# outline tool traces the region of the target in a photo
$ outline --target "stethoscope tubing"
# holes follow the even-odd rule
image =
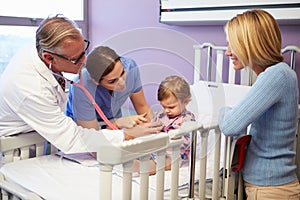
[[[92,96],[84,86],[82,82],[82,78],[81,73],[79,73],[79,77],[80,83],[79,84],[73,81],[68,79],[61,75],[57,73],[55,73],[51,71],[54,75],[59,76],[65,79],[66,81],[75,86],[78,87],[83,90],[83,91],[93,105],[97,112],[106,124],[113,130],[119,130],[105,115]]]

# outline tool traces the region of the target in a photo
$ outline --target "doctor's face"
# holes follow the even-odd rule
[[[108,90],[112,91],[123,92],[126,88],[126,72],[123,66],[122,65],[121,61],[118,61],[115,65],[113,70],[108,74],[101,79],[100,84]]]
[[[225,53],[226,56],[229,56],[232,61],[233,65],[233,68],[236,70],[240,70],[244,68],[243,64],[242,63],[234,53],[231,49],[229,45],[228,45],[227,49]]]
[[[50,55],[51,61],[51,67],[52,71],[57,72],[66,72],[75,74],[79,73],[82,67],[84,66],[86,58],[86,53],[90,42],[82,38],[78,41],[79,40],[68,40],[64,41],[63,45],[55,52],[53,51],[43,50],[43,52],[46,56],[46,54]]]

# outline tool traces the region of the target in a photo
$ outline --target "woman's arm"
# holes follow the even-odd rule
[[[154,114],[150,107],[146,101],[143,90],[142,88],[141,90],[135,93],[132,93],[131,97],[130,98],[136,111],[139,115],[141,115],[145,113],[147,113],[147,115],[146,117],[148,121],[152,121],[151,120],[154,116]]]
[[[78,125],[83,127],[86,128],[94,128],[95,130],[99,130],[99,126],[97,121],[95,118],[94,120],[88,121],[78,120],[77,123]]]
[[[256,120],[278,101],[282,96],[287,78],[281,70],[277,70],[276,67],[272,67],[259,75],[255,83],[243,99],[235,106],[231,108],[227,107],[220,109],[219,124],[222,132],[226,135],[236,135],[240,134],[246,130],[248,125],[249,125]]]

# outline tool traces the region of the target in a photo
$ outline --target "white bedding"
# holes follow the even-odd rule
[[[10,180],[23,186],[24,188],[29,189],[47,200],[80,200],[84,199],[95,200],[99,200],[99,167],[88,167],[66,159],[62,159],[61,157],[54,155],[46,156],[29,159],[6,164],[1,168],[1,172]],[[113,192],[112,199],[121,199],[122,183],[122,178],[114,174],[113,179],[114,190],[118,186],[120,192]],[[133,182],[132,186],[133,190],[133,199],[138,199],[138,183]],[[150,193],[150,197],[154,197],[155,193]]]
[[[30,159],[18,161],[4,165],[0,170],[5,176],[9,180],[20,185],[26,189],[30,190],[48,200],[66,200],[70,199],[75,200],[80,200],[84,199],[95,200],[99,199],[99,170],[98,166],[88,167],[61,157],[56,155],[49,155]],[[121,199],[122,189],[122,172],[119,170],[122,166],[117,166],[113,172],[113,188],[112,199]],[[180,189],[187,188],[189,178],[188,173],[189,175],[188,167],[182,167],[180,171],[179,185],[183,187]],[[132,186],[132,199],[139,200],[139,178],[137,177],[133,179]],[[151,176],[149,179],[149,199],[155,199],[155,192],[156,176]],[[171,183],[171,171],[165,171],[165,197],[167,198]],[[209,169],[208,172],[212,172],[212,165],[208,164]],[[211,173],[208,173],[207,178],[213,177]],[[198,180],[198,170],[196,170],[196,180]],[[188,190],[182,190],[184,194]]]

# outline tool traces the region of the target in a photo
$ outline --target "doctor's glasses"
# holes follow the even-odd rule
[[[90,44],[90,41],[86,40],[83,41],[86,43],[86,46],[84,50],[77,58],[73,59],[67,58],[61,55],[50,51],[44,50],[42,51],[47,52],[53,54],[53,55],[65,60],[66,60],[74,64],[74,65],[78,64],[78,63],[86,53]]]

